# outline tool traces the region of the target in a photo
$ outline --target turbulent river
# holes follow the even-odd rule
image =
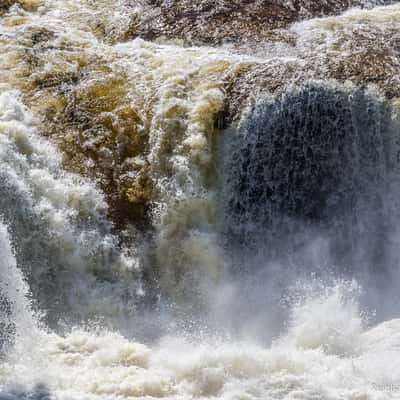
[[[305,1],[73,0],[0,0],[0,400],[200,399],[377,400],[400,399],[400,227],[400,5],[395,1]]]

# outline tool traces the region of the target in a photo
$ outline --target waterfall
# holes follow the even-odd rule
[[[236,134],[227,140],[224,168],[225,180],[224,200],[225,226],[228,243],[243,254],[247,249],[252,252],[262,249],[263,257],[278,258],[287,255],[300,257],[301,249],[314,237],[319,236],[328,239],[332,263],[342,268],[373,268],[383,273],[386,264],[387,246],[397,227],[398,209],[398,126],[392,117],[393,113],[390,104],[371,91],[321,82],[311,82],[299,88],[290,88],[280,96],[258,99],[243,116]]]
[[[317,1],[311,0],[277,1],[103,0],[8,0],[0,4],[0,399],[8,400],[235,399],[382,400],[397,398],[400,391],[399,249],[400,245],[400,100],[400,55],[397,37],[400,26],[400,3],[393,1]]]

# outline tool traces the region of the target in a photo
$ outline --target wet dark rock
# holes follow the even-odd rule
[[[300,31],[294,46],[283,48],[282,53],[287,52],[288,57],[267,58],[261,62],[247,65],[234,77],[227,88],[227,96],[229,100],[226,109],[226,121],[238,120],[244,108],[261,95],[276,94],[282,93],[288,86],[303,84],[311,79],[318,80],[334,80],[340,83],[350,82],[361,87],[375,85],[390,100],[398,98],[400,91],[400,37],[399,33],[400,23],[394,16],[392,21],[387,21],[381,16],[381,21],[372,13],[353,17],[354,21],[339,17],[330,20],[312,21],[312,27],[306,26]],[[297,33],[295,28],[292,33]]]
[[[153,40],[160,37],[184,40],[188,45],[196,44],[219,45],[223,43],[255,43],[267,40],[287,40],[282,29],[287,28],[289,24],[302,20],[311,18],[338,14],[352,7],[364,7],[373,3],[389,3],[388,1],[374,2],[368,2],[361,0],[294,0],[290,1],[276,0],[224,0],[216,1],[204,0],[197,2],[189,0],[157,0],[149,2],[151,7],[157,7],[157,12],[153,14],[142,22],[142,26],[138,28],[138,35],[147,40]]]
[[[47,29],[43,28],[42,28],[34,30],[31,34],[31,35],[32,46],[35,46],[40,45],[49,41],[55,37],[55,34]]]
[[[0,16],[7,12],[8,10],[15,2],[14,0],[1,0],[0,3]]]

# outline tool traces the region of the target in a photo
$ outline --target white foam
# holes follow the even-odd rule
[[[254,342],[207,339],[193,341],[177,336],[164,338],[159,343],[148,346],[126,339],[115,333],[77,330],[64,337],[43,333],[29,351],[29,355],[14,355],[11,365],[3,366],[9,375],[1,374],[4,389],[11,391],[16,382],[27,390],[32,390],[40,382],[57,399],[95,399],[154,398],[184,399],[188,398],[253,399],[298,399],[385,399],[396,398],[400,373],[396,366],[400,348],[399,328],[400,322],[396,320],[386,322],[372,329],[364,329],[356,305],[348,307],[346,284],[328,289],[322,297],[312,296],[293,310],[294,316],[290,329],[269,347]],[[344,346],[343,342],[351,344],[351,352]],[[346,318],[350,320],[348,326],[343,329]],[[305,325],[305,319],[315,321]],[[303,328],[307,325],[307,336]],[[314,335],[318,329],[318,339]]]

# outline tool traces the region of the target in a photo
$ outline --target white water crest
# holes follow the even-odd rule
[[[5,92],[0,95],[0,155],[2,194],[0,200],[2,216],[8,225],[19,263],[27,279],[35,304],[56,324],[61,310],[66,318],[71,311],[71,318],[86,319],[106,313],[117,320],[121,312],[125,316],[134,305],[134,299],[124,312],[119,304],[112,301],[115,297],[136,298],[141,289],[134,253],[118,248],[117,238],[111,234],[112,225],[104,217],[106,205],[100,192],[88,181],[64,172],[61,166],[61,158],[57,150],[49,143],[41,139],[32,124],[32,116],[21,103],[16,92]],[[108,283],[117,276],[121,276],[116,284]]]
[[[277,398],[289,398],[360,399],[389,399],[397,397],[399,374],[395,361],[399,355],[399,320],[392,320],[372,329],[366,329],[355,299],[351,297],[354,290],[351,284],[339,283],[337,285],[305,298],[293,307],[291,321],[286,332],[270,345],[265,346],[250,340],[205,339],[174,336],[165,337],[149,346],[127,339],[116,333],[100,331],[75,330],[65,336],[46,333],[37,334],[35,343],[29,347],[16,349],[3,364],[0,376],[3,387],[3,397],[13,399],[35,398],[80,399],[158,398],[184,399],[189,398],[254,399]]]

